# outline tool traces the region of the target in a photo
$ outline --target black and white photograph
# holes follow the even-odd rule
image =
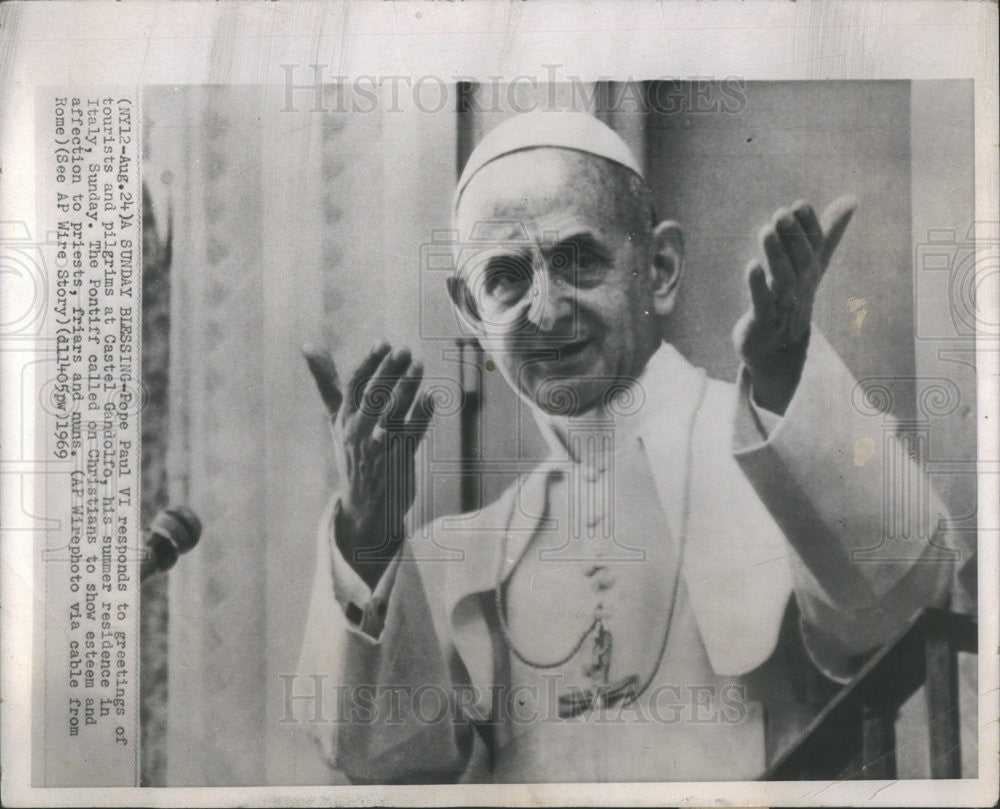
[[[146,802],[182,805],[593,803],[651,805],[993,805],[997,796],[997,303],[1000,260],[996,198],[996,9],[941,0],[907,16],[897,2],[602,4],[392,4],[162,4],[201,12],[199,22],[178,23],[150,4],[84,4],[145,22],[116,81],[97,67],[32,80],[28,130],[3,137],[4,180],[33,190],[29,217],[3,198],[4,402],[22,410],[4,438],[5,575],[14,576],[25,672],[9,657],[12,617],[6,610],[4,669],[29,707],[15,805]],[[8,5],[9,65],[39,52],[41,13]],[[17,144],[30,146],[33,162],[7,171]],[[983,46],[961,63],[944,61],[969,41]],[[86,53],[63,23],[51,38]],[[95,49],[126,35],[119,16]],[[938,23],[941,61],[926,53]],[[756,44],[729,55],[741,32]]]

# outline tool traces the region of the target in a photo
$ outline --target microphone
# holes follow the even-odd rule
[[[202,527],[200,520],[192,510],[184,506],[171,506],[157,513],[150,526],[149,535],[144,544],[140,568],[140,582],[145,580],[156,573],[169,570],[175,563],[179,555],[187,552],[197,544],[200,538]]]

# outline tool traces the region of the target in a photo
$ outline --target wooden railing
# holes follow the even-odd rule
[[[978,652],[977,623],[971,616],[934,609],[922,610],[902,633],[872,656],[810,724],[795,743],[772,764],[761,780],[893,779],[897,777],[895,723],[900,707],[924,684],[926,694],[931,778],[961,778],[961,757],[958,700],[958,652]]]

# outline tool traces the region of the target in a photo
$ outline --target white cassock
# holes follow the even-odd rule
[[[620,398],[613,424],[539,418],[552,450],[550,457],[479,514],[441,518],[405,543],[373,594],[331,546],[335,498],[319,526],[317,571],[296,689],[299,696],[319,686],[320,701],[298,700],[295,709],[314,733],[328,762],[355,780],[401,782],[456,780],[530,782],[727,780],[755,778],[822,706],[864,653],[887,641],[921,608],[946,600],[952,573],[947,536],[937,529],[945,510],[932,494],[920,537],[887,538],[883,515],[883,482],[888,464],[913,465],[883,438],[883,421],[862,416],[850,405],[854,379],[820,334],[813,332],[802,379],[784,418],[760,413],[749,404],[746,374],[737,386],[709,379],[667,343],[660,347],[627,397]],[[636,701],[593,704],[572,716],[559,714],[560,697],[591,693],[594,632],[572,653],[597,614],[613,640],[603,677],[612,685],[632,676],[642,689]]]

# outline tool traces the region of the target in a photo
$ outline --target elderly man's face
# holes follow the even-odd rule
[[[632,204],[622,173],[600,158],[567,150],[543,148],[506,155],[484,166],[467,185],[455,217],[462,245],[458,256],[457,283],[452,285],[453,298],[471,317],[507,381],[522,395],[550,413],[582,413],[602,404],[607,396],[637,377],[660,341],[651,290],[653,282],[649,213]]]

